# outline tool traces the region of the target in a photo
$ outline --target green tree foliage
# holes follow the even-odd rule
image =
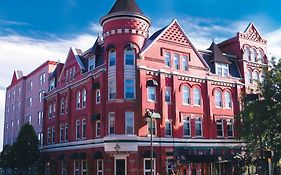
[[[265,78],[263,82],[259,84],[258,93],[260,94],[258,100],[249,101],[245,101],[248,99],[244,97],[243,109],[239,117],[240,117],[242,123],[239,128],[240,137],[247,142],[247,147],[250,154],[254,155],[262,155],[262,150],[270,150],[274,151],[274,160],[275,164],[281,157],[281,62],[279,62],[274,68],[269,71],[264,69],[265,74]]]

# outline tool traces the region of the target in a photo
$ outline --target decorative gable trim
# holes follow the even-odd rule
[[[183,29],[176,19],[175,19],[166,27],[165,28],[154,40],[150,42],[148,46],[143,49],[140,54],[142,57],[144,53],[151,47],[152,47],[153,44],[159,40],[162,40],[162,38],[167,31],[175,24],[179,27],[179,29],[182,33],[187,41],[187,44],[183,45],[186,47],[189,47],[193,49],[195,53],[199,58],[207,69],[210,70],[209,66],[208,65],[199,53],[197,49],[194,46]],[[178,42],[177,44],[179,44]]]
[[[268,43],[267,42],[267,40],[263,39],[253,23],[250,23],[243,33],[238,33],[238,36],[241,38],[252,41],[258,42],[264,44]]]

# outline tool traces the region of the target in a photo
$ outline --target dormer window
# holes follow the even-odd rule
[[[49,91],[53,90],[55,87],[55,78],[54,78],[50,80],[49,89]]]
[[[223,77],[228,77],[229,75],[229,65],[227,64],[220,63],[216,63],[216,74]]]
[[[93,58],[89,58],[88,63],[88,70],[90,71],[94,69],[95,67],[95,57],[91,57]]]

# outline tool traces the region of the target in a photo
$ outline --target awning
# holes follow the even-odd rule
[[[147,80],[146,85],[148,87],[157,87],[158,86],[158,82],[155,80]]]
[[[99,116],[101,116],[99,112],[98,114],[94,114],[92,117],[93,122],[94,121],[96,121],[100,120],[101,117]]]
[[[103,155],[101,151],[96,151],[93,155],[93,159],[103,159]]]
[[[100,86],[99,82],[96,82],[95,84],[94,82],[92,88],[95,89],[99,89],[100,87]]]
[[[150,158],[151,156],[151,151],[149,151],[151,150],[147,151],[143,154],[143,158]],[[153,150],[153,158],[157,158],[157,156],[155,152]]]

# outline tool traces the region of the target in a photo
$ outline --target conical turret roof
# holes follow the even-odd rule
[[[135,1],[136,0],[117,0],[114,5],[111,9],[108,14],[116,13],[120,12],[124,12],[135,13],[141,14],[143,15],[142,11],[140,9]]]

